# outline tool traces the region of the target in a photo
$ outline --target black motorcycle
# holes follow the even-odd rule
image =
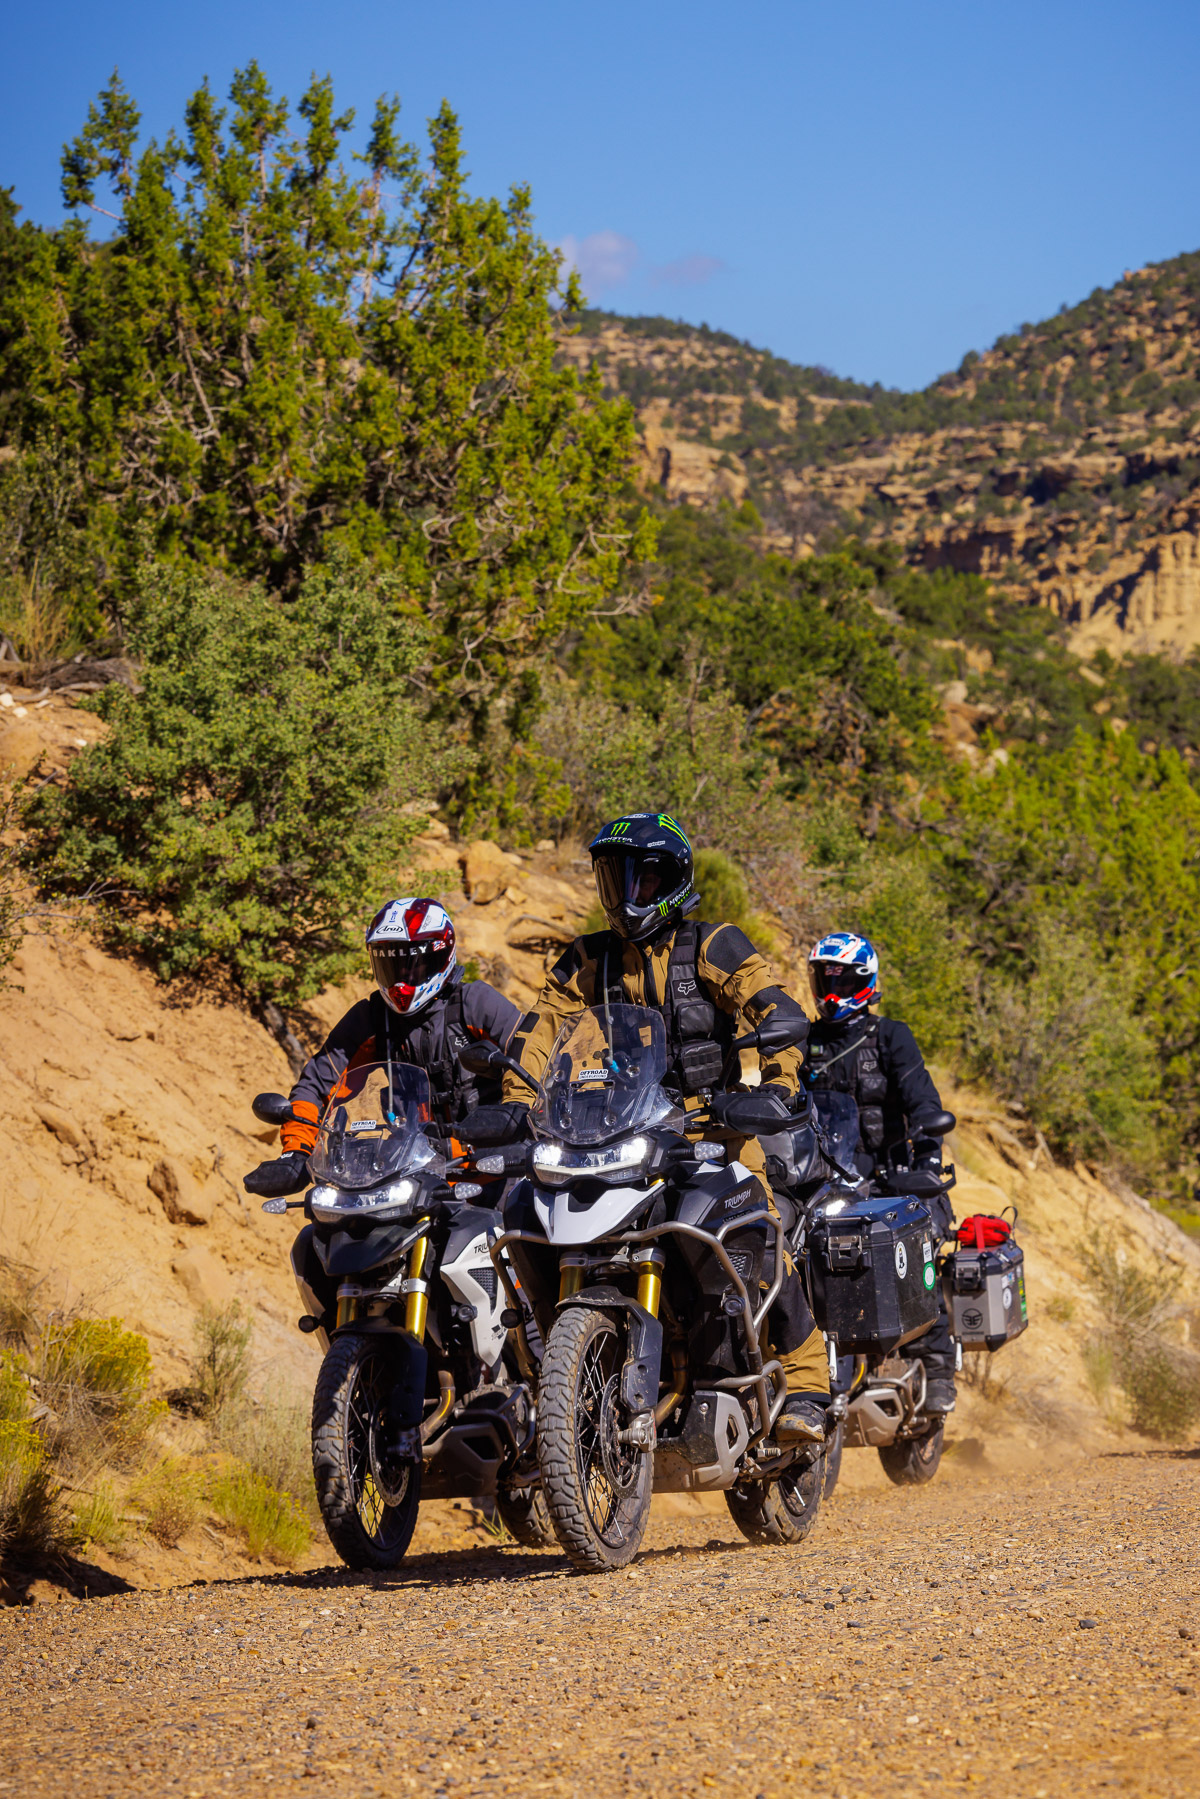
[[[783,1233],[756,1178],[718,1142],[688,1140],[697,1123],[667,1088],[668,1060],[664,1023],[658,1012],[623,1004],[586,1011],[562,1027],[531,1110],[532,1145],[475,1152],[481,1173],[520,1172],[505,1204],[504,1228],[492,1245],[493,1264],[505,1285],[527,1375],[537,1382],[538,1458],[548,1512],[559,1542],[576,1565],[601,1572],[628,1564],[642,1541],[653,1491],[724,1491],[733,1518],[752,1541],[794,1544],[807,1534],[816,1519],[824,1469],[810,1446],[777,1446],[770,1434],[787,1396],[783,1368],[767,1349],[765,1320],[783,1282]],[[768,1022],[733,1045],[725,1070],[735,1069],[741,1048],[775,1051],[795,1040],[793,1026]],[[485,1046],[465,1053],[494,1067],[515,1065]],[[527,1326],[535,1323],[544,1348],[539,1358]]]
[[[806,1281],[814,1314],[829,1344],[833,1400],[828,1412],[825,1495],[836,1485],[843,1447],[874,1447],[889,1478],[897,1484],[920,1484],[934,1477],[941,1458],[946,1418],[925,1410],[925,1368],[918,1358],[902,1353],[937,1320],[942,1230],[934,1218],[949,1215],[947,1197],[955,1182],[954,1169],[913,1169],[905,1145],[894,1146],[881,1171],[868,1182],[854,1166],[860,1124],[856,1102],[849,1093],[814,1093],[811,1117],[799,1119],[789,1130],[763,1140],[768,1170],[786,1225],[790,1244]],[[955,1117],[944,1112],[922,1126],[922,1135],[940,1139],[955,1127]]]
[[[348,1069],[326,1108],[309,1162],[313,1188],[300,1200],[268,1199],[265,1213],[301,1208],[311,1224],[297,1236],[291,1260],[306,1311],[299,1328],[317,1334],[326,1352],[313,1393],[312,1446],[317,1500],[330,1540],[343,1562],[356,1569],[396,1567],[410,1545],[421,1497],[489,1497],[518,1541],[537,1544],[548,1539],[534,1450],[536,1416],[531,1388],[506,1368],[505,1299],[489,1254],[489,1241],[501,1232],[500,1213],[478,1204],[480,1186],[454,1179],[464,1165],[443,1157],[430,1135],[430,1089],[425,1071],[406,1064],[373,1063]],[[280,1094],[262,1094],[252,1103],[256,1117],[277,1126],[293,1118],[290,1102]]]

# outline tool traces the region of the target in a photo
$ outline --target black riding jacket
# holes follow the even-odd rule
[[[807,1078],[815,1091],[850,1092],[856,1099],[860,1116],[859,1173],[871,1174],[886,1161],[886,1152],[913,1137],[921,1154],[921,1124],[943,1110],[942,1102],[909,1026],[897,1020],[861,1014],[841,1024],[818,1020],[809,1026]],[[928,1151],[936,1151],[936,1141],[926,1140]]]
[[[488,1040],[506,1049],[521,1018],[518,1007],[485,981],[464,982],[457,970],[440,994],[417,1017],[408,1020],[390,1010],[377,992],[355,1004],[331,1032],[319,1051],[309,1060],[292,1089],[291,1098],[297,1120],[281,1127],[282,1148],[309,1152],[315,1143],[319,1118],[330,1095],[348,1066],[383,1060],[389,1051],[397,1061],[417,1065],[429,1074],[435,1123],[445,1135],[477,1105],[494,1102],[499,1096],[499,1082],[466,1072],[457,1059],[457,1051],[468,1042]]]

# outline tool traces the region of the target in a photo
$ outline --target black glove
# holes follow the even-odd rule
[[[926,1137],[914,1137],[912,1141],[911,1165],[914,1170],[926,1171],[941,1175],[943,1170],[942,1157],[942,1146],[939,1140]]]
[[[785,1089],[773,1082],[747,1091],[715,1094],[711,1102],[711,1112],[715,1122],[741,1135],[770,1134],[793,1122],[792,1097]]]
[[[529,1106],[523,1102],[507,1102],[499,1105],[475,1107],[455,1128],[456,1137],[474,1147],[497,1146],[516,1141],[523,1132],[529,1112]]]
[[[305,1152],[291,1151],[274,1160],[265,1161],[243,1178],[243,1186],[247,1192],[265,1197],[281,1197],[301,1191],[309,1184],[308,1157]]]

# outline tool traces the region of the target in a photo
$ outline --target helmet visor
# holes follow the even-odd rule
[[[660,852],[604,851],[594,857],[594,870],[598,895],[604,909],[611,913],[627,903],[642,908],[653,906],[670,895],[681,884],[683,877],[681,866],[675,859]]]
[[[370,946],[372,969],[377,983],[386,990],[398,985],[417,988],[447,968],[453,954],[453,943],[449,941],[437,943],[408,943],[383,941]]]
[[[813,991],[818,999],[833,998],[853,998],[873,987],[873,977],[868,970],[851,964],[827,962],[818,962],[810,965]]]

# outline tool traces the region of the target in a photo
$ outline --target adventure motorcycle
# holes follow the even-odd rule
[[[306,1310],[299,1328],[318,1335],[326,1352],[313,1394],[312,1445],[317,1501],[330,1539],[341,1559],[353,1568],[392,1569],[408,1550],[422,1497],[494,1497],[499,1514],[518,1541],[534,1544],[549,1540],[534,1453],[536,1414],[530,1387],[505,1368],[504,1298],[489,1253],[489,1238],[501,1231],[500,1213],[470,1202],[482,1192],[478,1184],[448,1181],[464,1164],[444,1158],[430,1139],[431,1092],[425,1071],[407,1064],[371,1063],[348,1069],[328,1102],[308,1164],[314,1185],[301,1200],[267,1199],[264,1213],[302,1208],[310,1223],[293,1245],[292,1265]],[[257,1118],[277,1126],[293,1118],[290,1103],[280,1094],[261,1094],[252,1104]],[[336,1290],[336,1306],[322,1300],[313,1282]]]
[[[782,1285],[784,1236],[756,1177],[718,1142],[689,1141],[684,1128],[698,1125],[665,1087],[669,1056],[663,1019],[650,1009],[617,1003],[582,1013],[561,1028],[530,1114],[533,1144],[475,1153],[475,1167],[483,1173],[524,1171],[505,1202],[505,1227],[490,1244],[493,1263],[504,1285],[527,1379],[538,1381],[538,1458],[547,1508],[559,1542],[575,1565],[599,1571],[622,1567],[635,1555],[645,1532],[652,1491],[724,1491],[736,1524],[753,1542],[799,1542],[815,1523],[823,1476],[820,1453],[808,1444],[779,1448],[770,1434],[787,1396],[784,1370],[766,1347],[766,1317]],[[774,1052],[795,1041],[794,1025],[768,1021],[732,1045],[721,1084],[744,1047]],[[514,1270],[545,1346],[537,1366]],[[517,1065],[483,1045],[462,1054],[496,1067]]]
[[[814,1314],[829,1343],[832,1398],[828,1413],[825,1495],[831,1494],[839,1474],[843,1447],[875,1447],[888,1478],[900,1485],[926,1483],[936,1472],[943,1449],[945,1416],[925,1411],[925,1364],[901,1353],[938,1318],[939,1239],[932,1208],[955,1184],[954,1168],[937,1171],[910,1168],[903,1153],[889,1155],[886,1168],[869,1182],[855,1168],[860,1116],[853,1095],[840,1092],[814,1093],[812,1118],[761,1142],[794,1257],[802,1268]],[[944,1112],[921,1126],[923,1136],[941,1138],[954,1128],[954,1116]]]

